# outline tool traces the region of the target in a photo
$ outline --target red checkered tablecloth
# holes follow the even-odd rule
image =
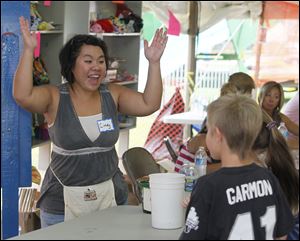
[[[163,139],[168,136],[171,140],[174,145],[173,146],[175,150],[178,150],[180,145],[182,144],[183,132],[183,125],[179,124],[167,124],[163,122],[163,116],[184,112],[184,107],[185,105],[182,97],[179,88],[177,88],[174,94],[167,104],[164,105],[158,116],[154,122],[151,128],[144,146],[153,156],[154,158],[158,160],[166,158],[171,160],[172,159],[164,143]]]

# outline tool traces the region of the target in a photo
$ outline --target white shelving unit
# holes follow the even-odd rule
[[[140,45],[140,33],[89,33],[93,34],[102,39],[106,42],[108,49],[109,57],[113,58],[126,60],[121,65],[127,72],[133,75],[139,76],[139,67]],[[90,17],[92,12],[103,19],[104,18],[109,18],[115,15],[118,6],[110,1],[90,1]],[[128,149],[129,145],[129,130],[136,127],[136,117],[130,117],[128,123],[124,123],[120,124],[120,128],[122,128],[120,132],[118,152],[119,158]],[[142,6],[142,1],[125,1],[125,4],[137,15],[141,16]],[[133,81],[126,81],[114,82],[121,85],[126,85],[126,87],[136,90],[138,89],[138,80]]]
[[[96,35],[99,37],[103,36],[104,37],[108,36],[117,37],[131,37],[136,36],[140,37],[140,33],[103,33],[101,35],[101,33]]]
[[[40,32],[42,34],[62,34],[63,32],[63,30],[52,30],[50,31],[37,31]]]
[[[137,84],[138,84],[138,81],[122,81],[120,82],[116,82],[117,84],[124,85]]]
[[[39,31],[41,34],[41,43],[40,56],[44,62],[48,73],[49,79],[51,84],[57,85],[62,83],[62,77],[61,79],[59,60],[58,58],[60,49],[61,49],[64,43],[64,30],[65,8],[65,2],[53,1],[51,2],[51,6],[49,7],[44,6],[42,1],[39,1],[37,8],[43,20],[48,22],[53,21],[55,25],[59,26],[59,28],[53,30],[45,31]],[[51,140],[44,140],[33,138],[32,143],[32,149],[38,148],[38,152],[31,152],[34,153],[38,153],[38,156],[33,156],[38,159],[38,165],[37,167],[41,173],[44,173],[50,162],[51,144]],[[43,116],[39,114],[38,119],[41,124],[43,120]]]
[[[91,35],[95,35],[100,38],[103,39],[103,37],[109,36],[116,37],[126,37],[139,36],[142,34],[138,33],[96,33],[90,32]]]

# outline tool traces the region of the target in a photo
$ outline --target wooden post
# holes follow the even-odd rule
[[[196,37],[198,33],[198,2],[196,1],[189,1],[189,23],[188,36],[189,34],[188,43],[188,54],[187,71],[188,81],[186,81],[185,105],[185,111],[187,111],[189,107],[190,103],[190,97],[192,93],[194,90],[195,80],[196,66],[195,49],[196,41]],[[191,135],[191,127],[192,126],[188,125],[184,128],[184,132],[183,137],[186,138]]]
[[[265,40],[266,34],[266,30],[267,29],[263,28],[264,21],[264,17],[265,1],[262,1],[262,12],[260,18],[258,30],[257,42],[256,47],[256,56],[255,71],[254,80],[256,84],[257,85],[259,81],[260,63],[261,58],[262,44]]]

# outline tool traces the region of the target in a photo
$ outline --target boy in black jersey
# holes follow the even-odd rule
[[[220,98],[209,105],[207,122],[208,132],[205,141],[213,159],[221,160],[223,168],[213,173],[199,178],[192,192],[190,202],[187,208],[185,226],[180,238],[192,240],[207,239],[223,240],[230,239],[263,239],[286,238],[286,234],[293,228],[293,217],[284,195],[276,178],[270,171],[255,164],[251,150],[254,142],[261,128],[262,122],[262,111],[255,101],[245,96],[229,95]]]

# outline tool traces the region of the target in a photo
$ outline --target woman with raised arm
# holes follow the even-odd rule
[[[49,85],[33,86],[32,71],[33,52],[37,44],[35,34],[30,33],[28,21],[21,17],[20,24],[24,45],[23,53],[14,77],[13,95],[17,103],[26,110],[37,113],[43,114],[48,124],[49,135],[52,142],[51,162],[46,172],[41,189],[41,195],[37,205],[41,211],[41,223],[44,227],[108,207],[125,204],[127,200],[128,190],[122,174],[118,167],[118,157],[114,146],[118,139],[119,134],[118,117],[118,112],[134,116],[147,116],[160,108],[162,94],[162,83],[160,65],[160,60],[167,43],[167,34],[161,29],[156,31],[153,41],[150,45],[144,40],[145,57],[149,60],[148,77],[144,93],[137,92],[123,86],[111,83],[103,83],[108,66],[108,59],[107,48],[104,41],[94,36],[88,35],[76,35],[67,42],[60,51],[59,58],[61,69],[61,74],[67,82],[58,86]]]

